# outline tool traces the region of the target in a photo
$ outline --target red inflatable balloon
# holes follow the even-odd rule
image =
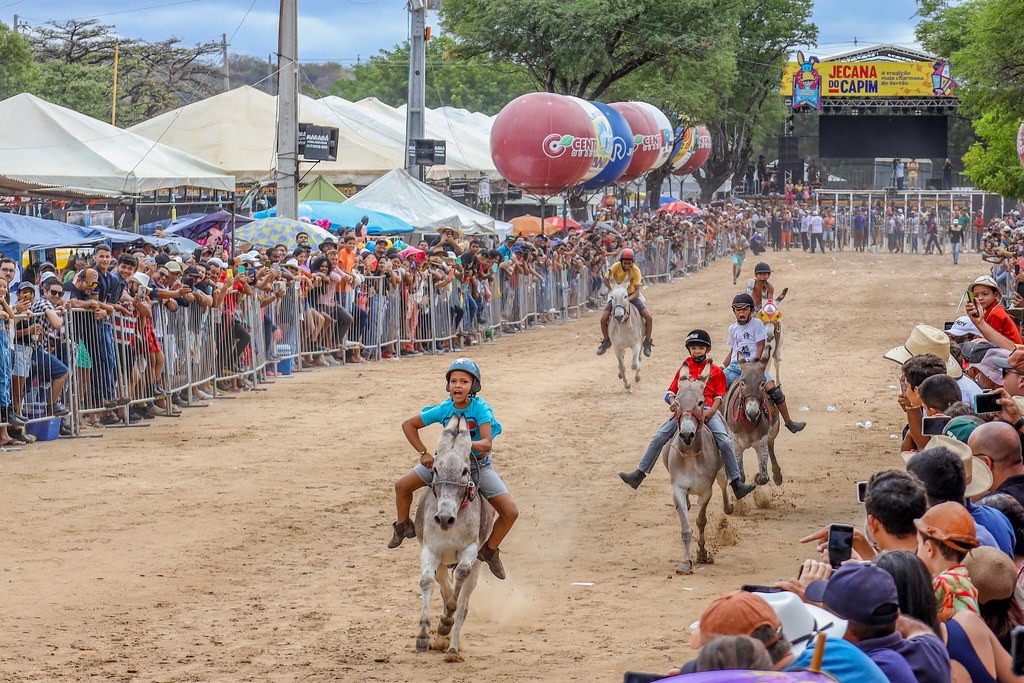
[[[1022,122],[1019,128],[1017,136],[1017,149],[1018,157],[1020,162],[1024,167],[1024,122]]]
[[[710,157],[712,150],[712,139],[709,129],[703,125],[697,125],[695,131],[695,147],[692,156],[678,169],[674,173],[680,176],[686,175],[692,173],[702,167]]]
[[[592,122],[585,112],[574,102],[565,96],[549,93],[530,93],[519,97],[507,104],[497,115],[492,126],[490,138],[491,156],[497,170],[510,183],[529,193],[540,195],[552,195],[574,185],[581,180],[593,163],[597,143]]]
[[[664,143],[664,136],[655,118],[643,108],[632,103],[614,103],[609,105],[623,115],[627,121],[634,135],[634,149],[632,159],[624,174],[619,178],[617,182],[626,182],[636,179],[651,170],[660,157]]]

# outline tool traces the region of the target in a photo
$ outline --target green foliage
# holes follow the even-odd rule
[[[729,49],[729,38],[734,32],[734,17],[742,0],[634,0],[627,2],[608,0],[447,0],[441,9],[444,25],[456,38],[456,53],[462,56],[484,56],[523,67],[541,90],[600,100],[612,86],[648,66],[672,71],[678,64],[711,61],[717,51]],[[658,75],[655,69],[648,72],[652,76]]]
[[[31,91],[38,82],[39,74],[34,64],[28,45],[22,36],[12,30],[6,24],[0,23],[0,99],[4,99],[23,92]]]
[[[534,89],[524,70],[509,64],[499,64],[486,57],[461,58],[453,56],[452,49],[455,44],[450,37],[440,37],[427,42],[427,62],[425,95],[427,107],[453,106],[495,115],[509,100]],[[357,65],[353,70],[351,79],[337,81],[330,92],[353,101],[373,96],[394,107],[406,103],[408,82],[409,44],[405,43],[389,51],[383,50],[364,64]]]
[[[977,186],[1005,197],[1024,198],[1024,170],[1017,156],[1016,147],[1016,138],[1021,117],[998,110],[993,110],[983,115],[974,122],[975,131],[984,142],[976,142],[964,156],[965,172]]]
[[[111,114],[112,81],[113,67],[100,64],[70,63],[55,60],[40,62],[39,67],[41,78],[36,94],[46,100],[104,121],[109,122]]]

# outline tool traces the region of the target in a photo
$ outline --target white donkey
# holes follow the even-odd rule
[[[618,376],[623,382],[627,392],[632,392],[632,383],[641,381],[640,368],[642,343],[644,335],[644,321],[639,311],[629,302],[626,284],[614,286],[608,295],[612,306],[612,314],[609,323],[609,338],[618,361]],[[632,359],[631,368],[634,372],[633,380],[629,379],[623,355],[628,348],[632,351]]]
[[[432,482],[421,499],[415,516],[415,532],[422,545],[420,586],[422,597],[422,609],[415,649],[421,652],[431,649],[446,649],[446,662],[462,661],[459,651],[459,635],[467,614],[469,599],[478,581],[480,565],[476,555],[491,532],[494,513],[490,505],[479,495],[471,475],[471,438],[466,419],[461,416],[453,416],[440,435],[434,458]],[[444,608],[437,631],[438,637],[431,643],[429,609],[435,579],[440,587]],[[454,586],[450,568],[454,566]]]

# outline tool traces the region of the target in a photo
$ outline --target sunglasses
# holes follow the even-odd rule
[[[47,293],[51,296],[62,296],[63,294],[63,290],[61,289],[54,289],[56,290],[51,290]]]
[[[1015,374],[1019,376],[1024,376],[1024,373],[1014,369],[1010,368],[1000,368],[1001,377],[1005,379],[1008,374]]]

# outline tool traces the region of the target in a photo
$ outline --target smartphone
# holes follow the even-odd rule
[[[244,265],[240,265],[238,266],[237,267],[237,274],[239,275],[244,274],[246,270]]]
[[[941,435],[951,418],[946,416],[927,416],[922,419],[922,434],[931,436],[934,435]]]
[[[1020,281],[1016,283],[1016,292],[1023,297],[1024,297],[1024,282]]]
[[[827,543],[829,562],[833,568],[837,568],[844,562],[851,559],[853,538],[853,525],[833,523],[829,527]]]
[[[1024,675],[1024,626],[1017,626],[1011,633],[1011,652],[1012,662],[1011,667],[1014,675]]]
[[[972,290],[968,290],[966,294],[967,298],[967,301],[974,305],[975,302],[975,296]]]
[[[1001,394],[994,392],[985,392],[980,394],[975,395],[972,400],[974,412],[978,414],[987,414],[998,413],[1002,411],[1002,407],[997,401],[1001,398]]]
[[[739,590],[752,593],[776,593],[783,592],[784,589],[772,586],[757,585],[749,584],[743,584]]]
[[[868,482],[866,481],[858,481],[857,484],[857,498],[858,502],[863,504],[865,502]]]

